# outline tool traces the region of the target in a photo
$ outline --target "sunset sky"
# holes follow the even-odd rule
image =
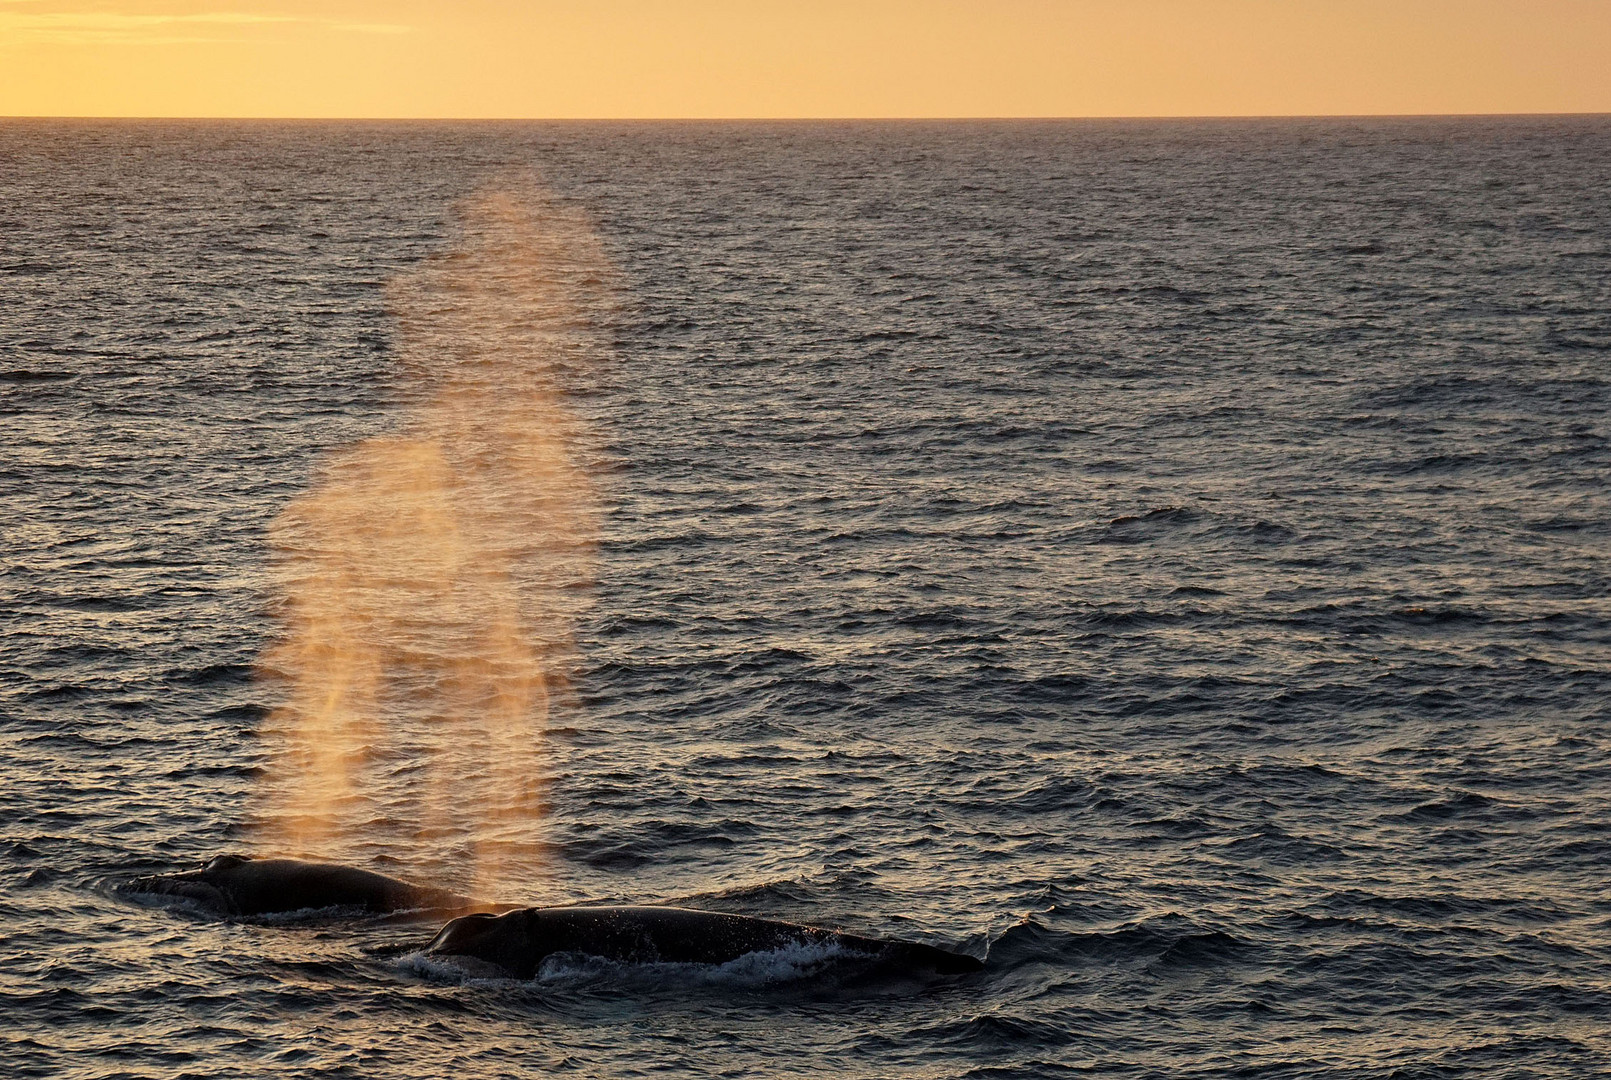
[[[1611,0],[795,0],[0,0],[0,115],[366,117],[878,117],[1234,115],[1611,111]]]

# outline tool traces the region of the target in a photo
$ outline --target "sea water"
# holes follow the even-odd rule
[[[1591,1077],[1611,1065],[1611,120],[1559,118],[1176,122],[542,124],[3,121],[0,136],[0,1064],[9,1076],[240,1076]],[[508,902],[667,901],[930,941],[987,958],[981,976],[869,987],[782,956],[714,970],[565,963],[529,983],[457,977],[417,956],[434,926],[322,917],[240,922],[130,902],[117,881],[261,846],[264,786],[287,761],[269,728],[290,691],[267,663],[292,630],[275,526],[352,448],[403,434],[432,392],[431,356],[412,351],[400,283],[456,257],[473,200],[516,185],[587,224],[610,268],[567,331],[587,347],[542,374],[575,425],[566,447],[597,513],[532,763],[521,870],[494,885]],[[430,764],[397,750],[401,713],[368,755],[339,851],[349,863],[464,890],[475,886],[475,837],[407,817]],[[453,738],[478,738],[473,708]]]

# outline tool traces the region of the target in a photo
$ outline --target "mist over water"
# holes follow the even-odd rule
[[[550,701],[564,689],[574,646],[575,620],[592,583],[598,517],[591,486],[575,458],[579,422],[563,405],[562,372],[598,362],[598,343],[584,330],[605,289],[606,261],[580,214],[558,210],[529,182],[469,198],[450,248],[389,286],[403,403],[397,429],[342,449],[320,465],[313,489],[292,501],[270,528],[284,632],[262,659],[262,674],[283,686],[284,700],[261,728],[271,759],[250,835],[262,852],[358,861],[384,850],[405,866],[426,859],[466,869],[483,895],[502,894],[531,874],[538,850],[543,802],[539,785]]]

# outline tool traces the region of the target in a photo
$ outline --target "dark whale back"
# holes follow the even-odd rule
[[[982,969],[978,959],[923,944],[870,938],[802,925],[745,916],[657,906],[578,906],[518,909],[502,915],[476,914],[453,920],[442,929],[426,950],[429,955],[470,957],[491,964],[517,978],[532,978],[546,956],[558,953],[577,953],[628,963],[674,963],[723,964],[748,954],[804,945],[826,945],[905,968],[953,975]]]
[[[441,889],[415,885],[371,871],[341,865],[284,858],[259,859],[238,855],[219,855],[198,871],[138,878],[122,887],[131,892],[182,897],[220,914],[247,917],[331,908],[354,909],[367,913],[414,911],[437,914],[471,910],[490,906]]]

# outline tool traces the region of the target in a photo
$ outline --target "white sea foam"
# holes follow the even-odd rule
[[[868,961],[872,958],[834,943],[800,943],[777,949],[748,953],[722,964],[648,961],[620,961],[579,952],[554,953],[544,958],[530,983],[553,988],[575,988],[609,983],[652,984],[678,983],[738,987],[763,987],[813,978],[840,964]],[[515,979],[495,965],[474,957],[413,952],[397,959],[400,969],[432,981],[476,983],[512,983],[529,981]]]

